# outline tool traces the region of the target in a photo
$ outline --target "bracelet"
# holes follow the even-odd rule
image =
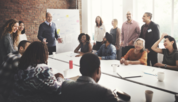
[[[166,63],[164,67],[167,68],[167,67]]]

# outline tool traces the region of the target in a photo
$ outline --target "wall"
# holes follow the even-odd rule
[[[89,26],[88,22],[89,24],[88,20],[89,22],[88,17],[88,12],[89,14],[88,9],[88,0],[82,0],[82,23],[83,21],[82,26],[82,33],[86,33],[89,34],[88,29],[88,24]]]
[[[14,19],[21,20],[25,22],[25,26],[27,37],[29,41],[34,41],[38,40],[37,37],[38,29],[40,24],[45,21],[45,14],[47,9],[72,9],[76,8],[77,4],[76,6],[76,0],[0,0],[0,19],[1,17],[0,24],[0,28],[7,20],[12,19]],[[78,7],[80,10],[81,12],[81,0],[77,0],[78,2]]]

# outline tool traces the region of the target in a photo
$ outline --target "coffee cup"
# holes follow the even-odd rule
[[[152,102],[153,95],[153,91],[149,90],[146,90],[145,92],[146,102]]]
[[[165,75],[164,72],[159,72],[157,73],[158,81],[163,82],[164,80]]]
[[[118,65],[116,64],[112,64],[114,74],[116,71],[117,73],[117,69]]]

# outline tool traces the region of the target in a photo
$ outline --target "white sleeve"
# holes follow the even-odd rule
[[[104,38],[106,31],[104,24],[103,27],[103,38]]]

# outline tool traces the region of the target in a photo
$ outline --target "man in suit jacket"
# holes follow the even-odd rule
[[[38,39],[47,44],[49,53],[50,56],[53,52],[56,52],[56,43],[55,38],[57,39],[58,43],[61,43],[62,41],[60,37],[57,33],[56,27],[55,23],[52,22],[52,16],[51,14],[47,12],[46,15],[46,21],[41,24],[39,28],[38,35]]]
[[[69,81],[63,82],[62,86],[61,87],[61,101],[64,102],[118,102],[117,98],[114,96],[110,90],[103,87],[96,83],[99,81],[101,74],[100,62],[99,58],[95,55],[90,53],[87,54],[83,55],[80,61],[80,71],[82,75],[82,76],[77,79],[77,81]]]
[[[141,27],[141,31],[140,38],[143,38],[145,41],[145,47],[147,51],[148,55],[147,64],[150,66],[152,63],[152,66],[158,62],[157,55],[158,54],[151,49],[151,48],[154,43],[160,38],[159,25],[158,25],[152,21],[151,22],[152,14],[148,12],[146,12],[143,16],[143,22],[145,22],[145,24]],[[151,60],[151,64],[150,63]]]

